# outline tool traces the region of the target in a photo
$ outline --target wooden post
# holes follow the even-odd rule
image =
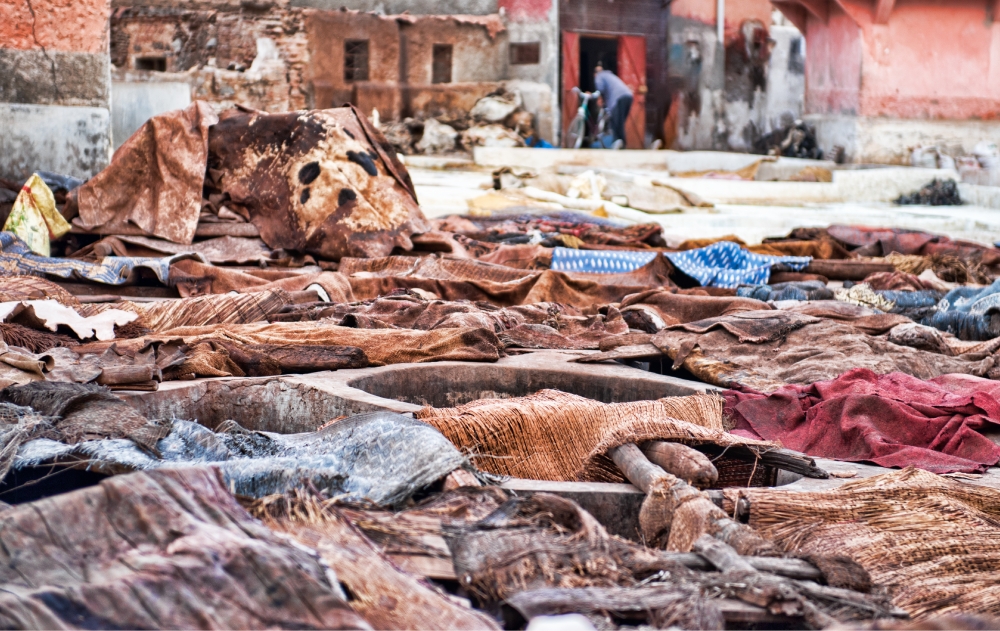
[[[747,526],[739,523],[714,504],[707,494],[696,489],[649,461],[635,444],[626,444],[609,450],[608,454],[629,480],[647,494],[640,511],[640,529],[648,544],[663,547],[669,551],[688,552],[696,539],[703,534],[709,534],[732,546],[741,554],[777,553],[773,545]]]
[[[709,458],[702,453],[683,444],[663,441],[652,441],[642,445],[641,449],[643,454],[653,463],[661,467],[667,472],[698,488],[703,488],[711,486],[718,480],[718,471]]]

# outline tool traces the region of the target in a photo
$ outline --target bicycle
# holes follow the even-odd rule
[[[589,107],[591,102],[595,102],[601,96],[599,90],[592,93],[581,91],[577,86],[571,91],[580,98],[580,104],[576,113],[568,128],[564,145],[568,148],[610,148],[605,141],[609,119],[609,112],[604,108],[600,107],[595,121],[590,114]]]

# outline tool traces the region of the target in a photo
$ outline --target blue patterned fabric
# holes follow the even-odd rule
[[[993,315],[1000,310],[1000,279],[986,288],[970,287],[959,287],[952,290],[939,301],[933,311],[921,320],[921,323],[952,334],[965,341],[980,341],[993,339],[1000,336],[1000,329],[993,321]]]
[[[737,296],[759,300],[766,302],[771,301],[777,301],[796,300],[800,301],[819,300],[832,300],[834,296],[833,292],[822,281],[799,281],[793,282],[778,283],[773,285],[742,286],[737,289]]]
[[[680,252],[670,252],[664,254],[676,268],[697,281],[703,286],[734,288],[742,284],[751,285],[763,285],[768,283],[772,267],[780,264],[787,270],[800,271],[810,264],[812,257],[771,256],[752,253],[736,244],[728,241],[720,241],[704,248]]]
[[[607,251],[591,250],[580,250],[556,246],[553,250],[550,268],[555,271],[597,273],[625,273],[633,271],[642,267],[650,262],[657,256],[657,252],[625,251],[611,250]]]
[[[0,275],[19,274],[41,276],[48,274],[64,278],[75,277],[95,282],[113,285],[122,285],[128,280],[134,269],[141,267],[150,269],[162,283],[167,284],[170,264],[178,260],[193,258],[208,263],[201,254],[178,254],[163,258],[141,257],[105,257],[99,264],[71,259],[40,256],[32,252],[24,242],[10,232],[0,232]]]

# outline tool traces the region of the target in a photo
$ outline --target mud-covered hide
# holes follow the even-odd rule
[[[207,186],[229,195],[233,205],[245,208],[267,246],[304,252],[335,261],[345,256],[368,257],[386,256],[395,248],[412,250],[411,234],[430,231],[430,225],[420,211],[409,175],[381,135],[356,109],[344,108],[271,114],[255,111],[229,110],[210,131]]]
[[[369,629],[369,625],[349,607],[333,571],[310,549],[281,537],[250,516],[226,490],[218,473],[204,467],[134,474],[108,479],[99,485],[12,508],[0,513],[0,624],[3,628],[66,629],[118,629],[213,628],[246,629],[300,628]]]
[[[56,463],[84,465],[100,473],[116,474],[129,471],[211,464],[220,470],[228,489],[239,495],[258,498],[299,488],[310,488],[349,503],[387,507],[401,504],[418,491],[457,469],[470,466],[464,456],[441,434],[430,426],[400,414],[377,412],[345,419],[316,432],[289,434],[248,431],[232,421],[225,422],[216,433],[194,422],[174,420],[169,434],[157,443],[158,456],[143,451],[127,440],[101,440],[72,444],[46,439],[33,440],[21,446],[14,461],[15,469],[34,467]]]
[[[151,118],[116,150],[109,166],[71,193],[77,200],[79,216],[75,222],[87,229],[100,228],[101,234],[115,234],[138,228],[145,234],[180,244],[191,244],[196,232],[202,200],[209,129],[217,120],[209,103],[197,100],[185,109],[166,112]]]

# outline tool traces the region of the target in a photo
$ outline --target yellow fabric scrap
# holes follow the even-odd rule
[[[53,192],[36,173],[23,186],[2,230],[11,232],[26,243],[32,252],[47,257],[51,255],[50,244],[51,240],[59,238],[69,232],[70,226],[56,209]]]

